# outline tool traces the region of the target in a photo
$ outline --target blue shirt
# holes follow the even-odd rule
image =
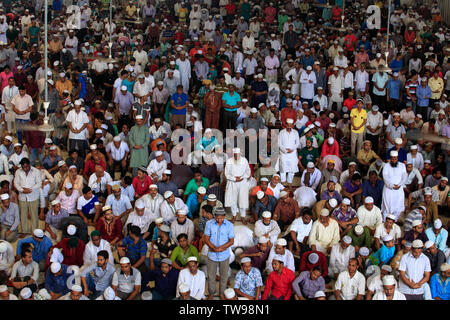
[[[149,272],[143,275],[143,279],[151,281],[155,281],[155,287],[154,289],[158,291],[164,298],[175,297],[176,293],[176,288],[179,274],[179,270],[172,268],[167,274],[166,276],[163,276],[162,272],[160,269]]]
[[[430,286],[432,298],[439,297],[443,300],[450,300],[450,278],[446,278],[445,282],[443,281],[441,276],[440,273],[435,273],[431,278],[430,282]]]
[[[386,264],[394,257],[395,251],[395,246],[389,248],[385,245],[383,244],[380,249],[373,254],[374,257],[378,260],[378,264]]]
[[[400,72],[400,71],[403,66],[403,62],[402,58],[399,62],[397,59],[394,59],[389,65],[389,66],[392,70],[392,72]]]
[[[174,93],[172,96],[171,101],[173,101],[175,106],[180,107],[185,105],[189,100],[189,98],[187,94],[183,92],[182,94]],[[185,115],[186,113],[186,108],[184,107],[183,109],[179,110],[172,108],[172,114],[177,115]]]
[[[50,156],[51,155],[47,155],[47,157],[45,157],[43,161],[43,165],[46,170],[48,170],[52,168],[57,165],[60,160],[62,160],[61,156],[57,155],[55,157],[53,162]]]
[[[394,79],[390,79],[388,82],[387,88],[389,91],[389,98],[394,99],[400,99],[400,96],[401,82],[399,79],[395,80]]]
[[[401,148],[398,151],[398,162],[402,162],[407,161],[407,153],[405,149]],[[388,160],[391,158],[390,153],[391,151],[396,150],[396,147],[394,146],[387,151],[387,156],[386,156]]]
[[[114,266],[110,263],[106,263],[106,268],[104,269],[98,266],[97,261],[81,272],[81,277],[85,278],[90,275],[95,285],[95,290],[103,292],[111,284],[112,278],[116,270]]]
[[[114,194],[111,194],[107,197],[105,206],[110,206],[114,215],[118,216],[127,210],[132,208],[130,200],[127,196],[122,194],[118,201],[115,197]]]
[[[79,98],[85,98],[87,92],[86,89],[86,79],[84,75],[82,74],[80,74],[78,78],[78,81],[81,85],[81,89],[79,94]]]
[[[52,242],[51,241],[48,237],[44,235],[43,240],[42,238],[41,242],[36,241],[33,237],[23,239],[18,242],[17,246],[16,255],[20,255],[21,253],[21,247],[22,243],[29,243],[33,244],[34,248],[32,252],[33,261],[37,262],[38,263],[43,260],[46,260],[49,251],[52,246]]]
[[[363,184],[363,196],[366,197],[371,196],[374,200],[375,205],[379,207],[381,204],[382,193],[384,185],[384,182],[380,179],[379,178],[376,182],[375,186],[372,186],[372,185],[369,180],[364,181]]]
[[[300,61],[303,66],[303,67],[305,70],[307,66],[311,66],[312,67],[314,63],[314,59],[310,54],[308,57],[304,56],[300,59],[302,60]]]
[[[378,86],[379,88],[383,88],[386,83],[389,79],[387,74],[383,72],[380,76],[380,74],[381,73],[377,72],[373,75],[372,80],[372,82]],[[373,89],[373,93],[379,96],[384,96],[386,93],[386,89],[385,89],[381,91],[379,90],[374,86]]]
[[[147,243],[143,240],[142,236],[137,243],[136,245],[133,240],[129,235],[122,240],[120,242],[122,245],[127,247],[127,257],[134,262],[138,260],[143,256],[146,256],[147,250]]]
[[[418,85],[416,89],[417,105],[418,106],[423,107],[427,107],[429,104],[429,100],[432,94],[431,89],[428,85],[424,87],[422,85]]]
[[[48,292],[51,292],[63,295],[68,294],[69,290],[67,286],[67,282],[71,274],[67,273],[68,266],[63,264],[61,265],[62,269],[62,273],[60,275],[56,276],[50,271],[50,268],[47,269],[45,279],[45,287]]]
[[[191,220],[192,218],[194,213],[198,212],[200,206],[200,202],[197,201],[197,194],[195,193],[193,193],[189,195],[187,199],[186,204],[189,210],[188,212],[188,216]],[[205,194],[204,199],[204,200],[208,198],[207,197]]]
[[[434,242],[436,247],[437,248],[444,252],[446,251],[447,246],[446,244],[448,236],[448,231],[443,228],[441,228],[439,234],[436,236],[434,232],[432,227],[426,229],[425,234],[427,235],[428,239]]]
[[[225,219],[221,225],[219,226],[216,220],[212,219],[206,223],[205,235],[210,237],[211,243],[218,247],[227,243],[230,239],[234,238],[234,229],[232,223]],[[209,258],[214,261],[224,261],[230,257],[230,251],[231,250],[227,249],[221,252],[214,252],[210,250],[208,253]]]
[[[232,107],[235,107],[241,100],[240,95],[235,91],[232,96],[229,92],[225,92],[222,96],[222,100],[224,101],[224,104],[226,104]],[[236,111],[237,108],[232,109],[228,108],[223,108],[227,111]]]
[[[247,275],[243,270],[239,270],[236,275],[234,288],[239,290],[245,294],[250,296],[255,297],[257,288],[263,285],[262,279],[260,271],[256,268],[252,267],[249,273]]]

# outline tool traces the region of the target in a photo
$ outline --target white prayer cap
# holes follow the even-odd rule
[[[8,287],[5,285],[0,285],[0,293],[4,292],[8,290]]]
[[[65,163],[66,164],[64,160],[60,160],[58,163],[58,167],[62,167]]]
[[[307,164],[307,168],[314,168],[315,166],[313,162],[309,161]]]
[[[308,259],[309,263],[314,264],[316,264],[319,260],[319,256],[318,254],[313,252],[314,253],[309,254]]]
[[[356,225],[355,227],[355,231],[356,235],[360,235],[364,232],[364,228],[360,225]]]
[[[412,242],[412,247],[415,248],[423,248],[424,245],[422,241],[423,240],[417,239]]]
[[[424,195],[432,195],[432,191],[431,188],[427,189],[428,188],[424,188]]]
[[[36,229],[33,231],[33,235],[37,237],[37,238],[41,238],[44,237],[44,233],[42,229]]]
[[[381,269],[382,270],[384,270],[388,272],[388,273],[392,272],[392,267],[390,265],[386,264],[382,266]]]
[[[101,129],[96,129],[95,133],[98,134],[96,133],[100,134],[104,134],[103,133]],[[94,150],[94,149],[93,148],[93,150]]]
[[[61,269],[61,264],[57,262],[53,262],[50,266],[51,271],[52,273],[56,273],[60,271]]]
[[[116,295],[113,289],[109,286],[105,289],[105,290],[103,294],[104,300],[114,300],[116,296]]]
[[[108,63],[108,69],[111,70],[114,68],[114,65],[110,63],[109,65]]]
[[[347,244],[351,244],[352,240],[353,239],[349,236],[347,235],[342,238],[343,242],[345,242]]]
[[[343,203],[347,205],[350,205],[351,203],[350,199],[346,198],[344,198],[342,202]]]
[[[280,198],[284,197],[284,196],[288,195],[288,192],[287,192],[283,190],[283,191],[280,192]]]
[[[192,262],[190,261],[198,262],[198,261],[197,257],[193,256],[191,256],[187,258],[187,262]]]
[[[163,85],[164,84],[163,81],[159,81],[158,80],[157,85]]]
[[[15,147],[20,147],[23,145],[19,143],[15,143],[14,146]]]
[[[164,222],[164,218],[160,217],[159,216],[156,220],[155,218],[155,224],[160,224]]]
[[[289,117],[286,121],[287,124],[293,124],[294,122],[294,120],[290,118]]]
[[[78,292],[82,292],[82,287],[79,285],[74,285],[71,287],[71,291]]]
[[[395,285],[396,283],[396,281],[393,275],[385,275],[382,280],[384,286],[388,286]]]
[[[381,57],[381,53],[377,53],[376,56],[377,58]]]
[[[412,145],[410,149],[413,150],[417,150],[418,148],[418,146],[416,145]]]
[[[386,235],[382,238],[383,242],[388,242],[393,240],[393,239],[392,235],[388,234]]]
[[[118,135],[114,137],[113,140],[113,141],[118,142],[122,141],[121,140],[120,136]]]
[[[334,208],[336,207],[338,203],[336,199],[334,198],[332,198],[328,200],[329,205],[333,208]]]
[[[158,189],[158,186],[155,184],[151,184],[149,187],[149,189],[156,188],[154,189]]]
[[[306,70],[309,71],[313,70],[312,69],[312,67],[311,66],[307,66]]]
[[[245,257],[241,259],[241,264],[248,263],[246,262],[251,262],[251,258],[247,257]]]
[[[136,201],[135,206],[136,209],[144,209],[145,207],[145,205],[143,201]]]
[[[349,166],[355,165],[356,166],[357,165],[356,162],[353,161],[349,163]]]
[[[76,226],[75,226],[72,224],[67,227],[67,232],[69,235],[73,235],[75,234],[77,229]]]
[[[233,148],[233,154],[236,154],[240,153],[240,148]]]
[[[180,285],[178,287],[180,293],[188,293],[186,292],[190,291],[190,286],[186,283],[182,282],[184,283],[180,283]]]
[[[244,103],[249,101],[247,100],[249,99],[244,98],[243,100],[242,98],[242,102],[244,102]]]
[[[47,73],[47,76],[52,76],[52,71],[49,70]]]
[[[334,139],[333,137],[329,137],[328,140],[328,144],[333,145],[335,140]]]
[[[12,142],[13,138],[10,136],[5,136],[5,139],[10,140],[8,141]]]
[[[420,220],[414,220],[412,223],[412,227],[415,227],[422,224],[422,221]]]
[[[78,99],[75,101],[75,105],[80,106],[81,106],[82,102],[81,104],[81,100]]]
[[[0,198],[2,200],[6,200],[10,198],[9,195],[10,194],[5,193],[1,195]]]
[[[51,204],[53,206],[59,204],[60,204],[60,200],[58,199],[56,199],[52,201]]]
[[[269,240],[269,239],[263,236],[261,237],[259,237],[258,242],[258,243],[263,244],[268,242]]]
[[[51,151],[55,150],[58,148],[54,145],[53,145],[48,149]]]
[[[24,299],[27,299],[31,297],[32,296],[32,292],[30,288],[28,287],[23,288],[20,292],[20,296]]]
[[[402,138],[396,138],[395,141],[396,144],[402,144],[403,142]]]
[[[92,150],[96,150],[97,149],[97,145],[96,144],[92,144],[91,146],[90,144],[90,149]],[[97,129],[96,132],[97,134],[97,132],[99,129]],[[100,133],[102,133],[101,130],[100,131]]]
[[[126,264],[130,263],[130,261],[128,257],[122,257],[119,262],[121,264]]]
[[[398,152],[394,150],[393,149],[390,153],[390,156],[393,157],[398,157]]]
[[[394,221],[396,221],[396,219],[395,215],[391,214],[390,214],[386,216],[386,219],[390,219]]]
[[[155,152],[155,156],[158,157],[164,154],[163,153],[163,152],[159,150]]]
[[[329,216],[329,212],[330,213],[328,209],[324,208],[320,211],[320,215],[323,216]]]
[[[261,78],[262,80],[263,76],[260,72],[257,76],[257,78]]]
[[[325,293],[322,291],[321,290],[317,291],[314,295],[314,298],[325,297],[326,297]]]
[[[166,171],[165,169],[163,173],[167,175],[171,175],[171,170],[166,169]]]
[[[442,263],[440,268],[441,272],[445,272],[449,270],[450,268],[450,264],[446,263]]]
[[[127,91],[127,87],[124,85],[122,86],[121,87],[122,92],[123,91]]]
[[[263,198],[265,193],[263,191],[259,190],[256,194],[256,195],[258,199],[262,199]]]
[[[447,181],[448,183],[448,178],[446,177],[441,177],[441,179],[439,180],[443,181]]]
[[[188,211],[187,213],[187,210],[183,209],[179,209],[175,212],[177,213],[175,214],[184,215],[182,216],[187,215]]]
[[[429,240],[427,241],[426,241],[424,245],[426,249],[428,249],[432,247],[435,243],[433,241]]]
[[[207,196],[207,200],[210,201],[215,201],[217,200],[217,196],[214,194],[210,194]]]
[[[72,185],[70,182],[68,182],[65,184],[65,188],[70,189],[72,189],[73,186]]]
[[[284,260],[283,256],[279,255],[280,254],[275,254],[273,258],[273,260],[276,260],[283,263],[284,265]]]
[[[48,144],[52,144],[52,139],[48,138],[47,137],[44,141],[44,143]]]
[[[442,222],[439,218],[435,220],[433,224],[435,230],[436,229],[440,229],[442,226]]]
[[[252,113],[256,113],[259,111],[255,108],[251,108],[250,112]]]
[[[361,247],[359,250],[359,254],[363,256],[368,256],[370,253],[369,249],[366,247]]]
[[[173,195],[173,192],[169,190],[170,191],[166,191],[164,194],[164,198],[167,199]]]
[[[105,124],[102,124],[101,127],[101,129],[107,130],[108,128],[109,127]]]
[[[3,253],[7,251],[8,247],[7,242],[5,241],[1,241],[0,244],[0,253]]]
[[[265,211],[262,213],[262,217],[265,218],[271,218],[272,215],[270,211]]]
[[[277,245],[285,246],[287,245],[287,241],[283,238],[279,238],[276,243],[277,243]]]
[[[227,288],[224,292],[224,294],[227,299],[231,299],[235,297],[236,295],[234,289],[230,288]]]
[[[171,231],[169,226],[164,224],[165,225],[162,225],[159,229],[160,231],[168,233]]]
[[[374,199],[373,198],[369,196],[370,197],[366,197],[364,202],[367,204],[370,203],[374,203]]]

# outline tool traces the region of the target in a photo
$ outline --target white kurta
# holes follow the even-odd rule
[[[124,227],[126,231],[126,225],[131,224],[137,226],[141,229],[141,233],[143,233],[147,232],[152,221],[151,219],[152,217],[149,211],[150,210],[144,209],[144,215],[140,216],[134,211],[130,213]]]
[[[383,289],[383,291],[378,292],[373,296],[372,300],[387,300],[386,295]],[[402,293],[396,289],[394,292],[394,294],[392,300],[406,300],[406,298],[403,293]]]
[[[153,159],[149,164],[147,168],[147,172],[149,176],[152,176],[153,174],[157,174],[159,181],[162,177],[163,172],[167,169],[167,163],[165,160],[159,161],[157,159]]]
[[[160,208],[160,213],[161,217],[163,217],[165,222],[170,224],[171,222],[175,220],[176,216],[176,211],[182,209],[188,211],[188,208],[182,199],[175,197],[175,201],[173,205],[169,204],[166,200],[161,203]]]
[[[15,259],[14,250],[12,246],[9,242],[2,240],[0,240],[0,243],[4,243],[7,245],[7,249],[5,253],[0,253],[0,271],[4,271],[9,275],[10,275],[11,269],[15,261]]]
[[[171,232],[172,240],[178,244],[177,236],[183,233],[187,234],[189,243],[191,243],[194,239],[194,228],[195,230],[194,224],[191,219],[186,219],[185,223],[183,224],[179,224],[177,220],[174,220],[171,224],[170,229],[171,227]]]
[[[300,93],[300,77],[302,73],[304,70],[301,68],[297,70],[296,68],[292,68],[286,73],[285,78],[288,81],[292,80],[291,79],[291,77],[293,82],[291,89],[291,93],[292,95],[296,95]]]
[[[283,173],[287,172],[294,173],[299,172],[298,165],[298,157],[297,148],[299,147],[300,143],[299,135],[297,131],[292,129],[289,133],[287,129],[283,129],[279,135],[278,141],[280,149],[280,172]],[[287,149],[293,150],[289,153],[288,153]]]
[[[233,158],[227,159],[225,167],[225,176],[227,180],[227,183],[225,191],[225,206],[228,207],[235,205],[242,209],[247,209],[249,206],[249,188],[247,179],[250,178],[251,174],[250,168],[247,159],[241,156],[237,161]],[[235,177],[240,177],[244,180],[237,182]]]
[[[176,296],[179,297],[179,293],[178,288],[181,283],[186,283],[190,288],[190,296],[197,300],[201,300],[205,298],[204,293],[205,293],[206,279],[204,272],[200,270],[197,270],[197,273],[193,276],[188,268],[184,268],[186,269],[181,270],[179,274],[177,285],[177,289]]]
[[[165,200],[164,199],[158,192],[154,198],[149,194],[144,195],[139,199],[144,202],[145,209],[149,211],[152,218],[152,221],[156,220],[156,218],[160,217],[160,207],[161,203]]]
[[[363,205],[358,208],[357,212],[358,220],[359,218],[358,224],[364,227],[365,226],[370,227],[368,228],[374,229],[383,222],[383,217],[382,219],[381,211],[378,207],[374,206],[371,211],[367,210],[364,205]]]
[[[183,62],[180,58],[176,60],[176,65],[178,66],[180,73],[180,77],[181,83],[183,86],[183,90],[186,94],[187,93],[189,89],[189,81],[191,77],[191,66],[190,62],[186,58]]]
[[[397,167],[393,168],[390,164],[386,164],[383,169],[383,173],[384,185],[382,196],[382,207],[381,209],[384,215],[393,214],[398,218],[401,212],[405,210],[405,204],[404,206],[405,198],[403,188],[406,182],[407,178],[406,166],[402,163],[398,162]],[[394,185],[398,185],[401,187],[397,190],[393,189]]]
[[[83,262],[84,266],[89,266],[97,262],[97,253],[100,251],[105,250],[108,252],[109,256],[109,261],[113,266],[114,264],[114,259],[112,254],[111,247],[109,242],[103,239],[101,239],[98,247],[93,244],[92,240],[87,243],[85,247],[85,250],[83,254]]]
[[[277,222],[273,220],[271,220],[269,224],[265,225],[262,220],[258,220],[255,224],[254,232],[256,237],[258,238],[263,236],[267,233],[269,235],[269,239],[272,244],[275,244],[279,234],[281,233],[280,227],[279,227]]]
[[[348,269],[348,263],[350,259],[355,257],[355,248],[351,245],[344,249],[342,247],[340,243],[333,245],[330,255],[329,270],[329,274],[332,275],[339,274],[344,271]]]
[[[294,258],[292,252],[287,249],[285,249],[285,253],[283,255],[279,255],[283,258],[284,262],[284,266],[291,270],[295,273],[295,263]],[[275,249],[274,251],[275,246],[272,246],[271,250],[270,251],[269,256],[266,263],[266,269],[269,273],[273,271],[272,262],[275,255]]]

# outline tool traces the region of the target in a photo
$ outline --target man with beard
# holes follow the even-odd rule
[[[404,163],[398,163],[398,152],[394,150],[390,152],[391,159],[389,163],[384,166],[382,175],[383,175],[384,184],[382,200],[382,211],[385,215],[390,214],[394,214],[397,220],[400,215],[405,209],[404,200],[404,193],[403,189],[407,179],[407,175],[405,165]]]
[[[90,299],[94,299],[102,295],[111,282],[113,276],[115,272],[114,266],[108,262],[110,257],[107,251],[102,250],[98,252],[97,257],[97,261],[81,272],[81,282],[84,288],[84,295]]]
[[[383,284],[383,290],[378,291],[375,295],[374,295],[372,300],[406,300],[406,298],[403,293],[402,293],[396,288],[397,286],[397,282],[394,277],[393,275],[385,275],[382,280]]]
[[[284,184],[286,181],[286,174],[287,176],[287,181],[290,188],[293,181],[294,174],[299,171],[298,168],[298,161],[297,150],[300,144],[299,141],[299,136],[297,131],[293,129],[294,123],[293,119],[286,119],[286,129],[283,129],[280,133],[278,142],[280,147],[281,154],[279,162],[280,169],[281,181]]]

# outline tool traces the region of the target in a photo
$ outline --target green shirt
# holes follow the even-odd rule
[[[303,148],[302,148],[299,154],[302,158],[301,157],[301,162],[304,167],[306,167],[307,163],[310,161],[314,163],[315,165],[317,158],[319,158],[319,153],[317,149],[318,148],[312,148],[312,150],[308,150],[308,149],[309,148],[305,147]]]
[[[324,137],[317,132],[318,133],[312,135],[316,138],[316,139],[319,146],[319,148],[322,144],[324,140]]]
[[[346,234],[352,238],[352,245],[355,246],[362,247],[366,247],[370,249],[371,245],[371,239],[368,227],[364,227],[364,231],[362,235],[358,236],[355,233],[353,228]]]
[[[184,195],[189,195],[189,194],[197,192],[198,187],[199,187],[196,182],[195,179],[191,179],[187,184],[186,188],[185,189]],[[208,189],[209,183],[209,179],[205,177],[202,177],[202,181],[200,186],[206,187],[204,188],[207,189]]]
[[[183,249],[179,245],[174,249],[170,258],[172,262],[176,260],[177,264],[183,267],[187,264],[187,258],[192,256],[196,257],[199,262],[201,260],[200,259],[198,251],[193,245],[189,244],[189,246],[186,252],[185,253]]]

